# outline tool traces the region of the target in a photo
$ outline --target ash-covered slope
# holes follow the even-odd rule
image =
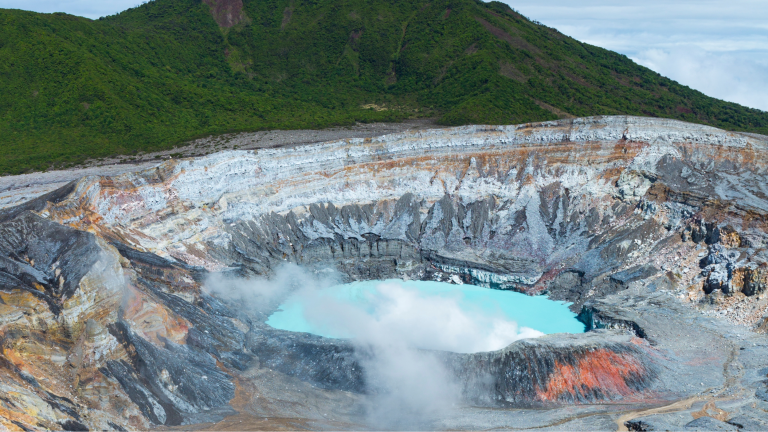
[[[262,323],[275,305],[269,302],[250,309],[203,292],[202,283],[210,271],[240,277],[270,274],[286,260],[312,268],[335,268],[351,280],[396,277],[446,280],[455,276],[472,283],[572,301],[591,331],[583,335],[554,335],[515,343],[498,352],[440,355],[471,407],[443,415],[433,428],[501,427],[511,419],[483,416],[483,407],[543,407],[540,427],[552,421],[567,429],[560,406],[597,403],[614,410],[691,398],[705,400],[730,394],[736,410],[762,402],[759,370],[766,364],[766,321],[768,176],[768,143],[764,139],[676,121],[631,117],[598,117],[518,126],[475,126],[249,152],[226,152],[201,158],[167,162],[151,170],[116,177],[86,177],[66,191],[0,214],[0,325],[2,343],[1,386],[14,397],[6,400],[0,419],[6,427],[85,425],[91,428],[130,427],[205,421],[230,413],[296,418],[328,425],[318,406],[349,422],[362,421],[350,407],[370,391],[353,344],[276,330]],[[306,391],[294,404],[283,404],[299,392]]]

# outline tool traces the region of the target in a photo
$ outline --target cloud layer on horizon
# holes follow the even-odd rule
[[[46,13],[63,12],[92,19],[96,19],[103,16],[108,16],[139,5],[145,2],[144,0],[34,0],[0,0],[0,8],[29,10],[37,12]]]
[[[625,54],[638,63],[674,80],[711,96],[768,111],[768,2],[761,0],[677,0],[673,2],[661,0],[648,0],[642,3],[629,3],[612,0],[584,0],[578,3],[568,0],[502,0],[528,17],[541,22],[581,41]],[[141,4],[143,0],[0,0],[0,8],[14,8],[44,12],[65,12],[94,19],[121,11]]]
[[[578,40],[625,54],[636,62],[685,85],[717,98],[768,111],[768,3],[763,0],[733,0],[729,2],[718,0],[678,0],[674,2],[659,0],[650,0],[640,3],[627,3],[608,0],[586,0],[578,3],[564,0],[502,0],[530,19],[538,21]]]

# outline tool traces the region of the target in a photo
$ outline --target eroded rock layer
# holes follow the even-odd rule
[[[475,126],[278,149],[225,152],[201,158],[173,161],[145,171],[113,177],[87,177],[61,191],[0,213],[0,388],[0,424],[8,428],[133,428],[213,421],[240,409],[242,400],[253,398],[256,370],[270,370],[273,382],[296,379],[328,392],[368,393],[364,372],[350,343],[274,330],[262,323],[276,304],[247,309],[202,290],[206,275],[220,271],[232,277],[268,275],[284,261],[319,268],[333,267],[351,280],[393,277],[463,281],[571,301],[591,331],[583,335],[555,335],[515,343],[498,352],[443,355],[468,404],[493,407],[545,407],[589,403],[649,403],[689,396],[703,389],[690,387],[698,375],[681,372],[681,365],[698,362],[710,385],[733,386],[727,375],[736,347],[718,342],[679,351],[675,342],[697,316],[764,332],[766,328],[768,173],[768,142],[761,138],[675,121],[629,117],[606,117],[514,126]],[[696,340],[720,341],[708,326],[698,326]],[[308,409],[290,415],[313,419],[315,414]],[[649,317],[662,314],[666,323]]]

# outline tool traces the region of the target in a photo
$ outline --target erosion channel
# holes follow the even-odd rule
[[[596,117],[512,126],[474,126],[412,132],[291,147],[215,153],[209,156],[169,161],[143,171],[110,177],[89,176],[34,200],[0,212],[0,425],[11,430],[192,428],[235,429],[415,429],[549,428],[566,430],[768,428],[768,251],[768,139],[670,120],[633,117]],[[266,324],[286,297],[278,282],[317,283],[331,272],[337,283],[391,279],[459,283],[567,302],[588,331],[517,339],[503,348],[488,351],[400,348],[397,357],[439,371],[431,392],[399,394],[388,387],[387,367],[378,369],[376,345],[278,329]],[[403,337],[385,341],[397,349]]]

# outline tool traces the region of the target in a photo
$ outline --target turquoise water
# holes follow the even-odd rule
[[[568,303],[553,301],[543,296],[530,296],[514,292],[489,289],[471,285],[459,285],[428,281],[405,281],[393,279],[384,281],[365,281],[318,289],[305,289],[294,292],[266,322],[274,328],[298,332],[306,332],[333,338],[370,338],[373,333],[379,340],[382,333],[391,333],[422,348],[446,349],[461,352],[469,352],[502,348],[517,339],[555,333],[582,333],[586,328],[568,308]]]

